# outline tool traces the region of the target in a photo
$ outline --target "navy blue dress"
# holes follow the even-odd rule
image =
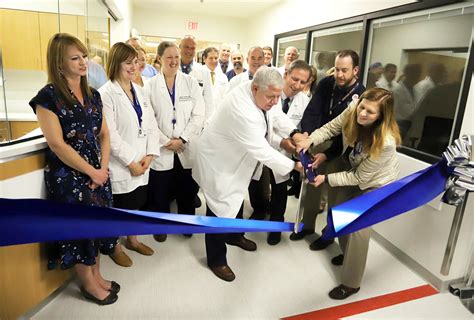
[[[62,99],[52,84],[48,84],[40,90],[37,95],[28,103],[36,113],[36,106],[39,105],[51,111],[57,115],[62,129],[64,141],[74,149],[83,159],[96,168],[100,168],[101,151],[99,140],[99,135],[102,125],[103,118],[102,113],[102,103],[99,92],[91,88],[93,95],[91,99],[85,99],[84,106],[77,102],[71,105]],[[110,180],[103,186],[93,190],[88,187],[90,177],[68,166],[59,159],[55,153],[48,148],[46,152],[46,165],[44,171],[45,181],[48,199],[54,201],[104,207],[112,207],[112,196]],[[50,256],[49,267],[53,268],[58,257],[61,261],[61,269],[67,269],[78,263],[89,265],[93,265],[99,250],[104,254],[112,254],[118,238],[106,238],[96,240],[90,239],[85,239],[69,241],[62,241],[52,244],[48,251]]]

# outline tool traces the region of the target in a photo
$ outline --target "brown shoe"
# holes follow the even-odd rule
[[[231,269],[228,265],[224,265],[226,266],[212,267],[210,267],[211,271],[219,278],[225,281],[230,282],[234,280],[235,279],[235,275]]]
[[[160,242],[165,242],[167,238],[167,234],[156,234],[158,235],[153,235],[153,236],[155,240],[155,241]]]
[[[243,236],[242,235],[238,241],[231,242],[227,242],[227,244],[240,247],[242,249],[246,251],[254,251],[258,248],[257,247],[256,243],[248,239],[247,239]]]
[[[154,251],[151,248],[140,242],[138,242],[138,245],[134,246],[127,241],[125,245],[125,246],[127,249],[135,251],[143,255],[149,256],[153,255]]]
[[[130,258],[126,253],[122,251],[122,252],[115,254],[116,253],[112,254],[109,255],[112,260],[118,265],[124,267],[131,267],[133,264],[132,260]]]

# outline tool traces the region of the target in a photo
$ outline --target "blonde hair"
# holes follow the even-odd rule
[[[369,139],[368,143],[364,145],[364,151],[369,153],[369,156],[376,159],[380,156],[380,154],[384,147],[385,141],[388,136],[391,136],[395,139],[397,147],[401,143],[401,139],[398,126],[394,116],[394,99],[392,94],[390,91],[380,88],[371,88],[364,92],[357,103],[357,107],[352,112],[343,126],[343,131],[347,139],[348,144],[352,146],[361,138],[362,134],[361,130],[362,126],[357,121],[357,110],[360,104],[364,99],[373,102],[378,102],[380,116],[369,128]]]
[[[119,42],[114,44],[110,50],[106,69],[108,78],[112,81],[116,80],[120,72],[120,67],[121,63],[129,59],[130,58],[135,59],[138,55],[138,54],[135,48],[129,44],[123,42]]]
[[[73,104],[77,102],[75,98],[71,95],[70,90],[64,77],[63,73],[67,50],[72,46],[75,46],[78,50],[87,55],[88,51],[85,45],[77,38],[67,33],[57,33],[49,40],[47,52],[47,64],[48,82],[52,84],[57,91],[61,98],[65,100],[68,104]],[[81,76],[80,84],[81,90],[85,98],[92,98],[92,93],[87,82],[87,76]]]

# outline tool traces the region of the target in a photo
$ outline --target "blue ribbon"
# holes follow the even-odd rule
[[[445,184],[453,169],[447,166],[445,159],[423,170],[419,171],[401,179],[358,197],[337,206],[328,210],[327,227],[323,235],[323,240],[327,240],[352,233],[416,208],[429,202],[445,190]]]
[[[295,224],[282,222],[247,220],[238,219],[150,212],[86,206],[74,204],[60,203],[39,199],[0,199],[0,246],[64,240],[83,239],[90,239],[128,235],[161,234],[221,233],[258,232],[279,232],[292,231]]]

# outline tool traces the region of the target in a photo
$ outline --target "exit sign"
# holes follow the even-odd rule
[[[187,24],[187,29],[190,30],[197,30],[198,28],[198,22],[196,22],[188,21]]]

